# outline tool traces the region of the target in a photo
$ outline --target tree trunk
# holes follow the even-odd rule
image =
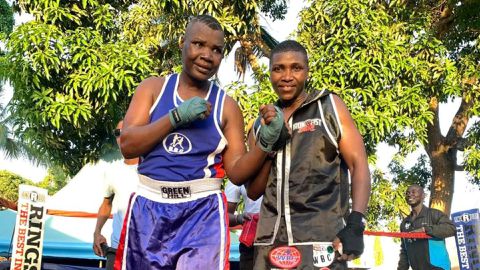
[[[460,106],[455,115],[446,136],[441,135],[439,116],[439,104],[437,98],[433,97],[430,101],[429,108],[434,114],[433,122],[427,125],[427,140],[425,147],[427,153],[430,159],[432,170],[432,177],[430,203],[430,207],[438,209],[449,215],[451,211],[451,205],[453,197],[455,178],[455,171],[457,167],[457,154],[459,145],[462,141],[462,138],[469,120],[468,111],[472,105],[471,101],[467,102],[463,98]]]
[[[441,150],[449,148],[445,145],[440,143],[438,148],[429,153],[432,169],[432,178],[430,202],[430,207],[440,210],[449,215],[451,210],[451,205],[453,197],[455,176],[456,155],[457,151],[452,149],[445,151]]]
[[[243,38],[240,40],[240,44],[247,56],[248,61],[256,78],[262,78],[262,71],[258,62],[258,60],[253,51],[253,42],[248,38]]]

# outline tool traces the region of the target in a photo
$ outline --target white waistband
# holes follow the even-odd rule
[[[209,195],[221,193],[222,178],[209,178],[178,182],[155,180],[146,176],[139,174],[139,183],[137,193],[138,194],[154,201],[161,202],[183,202],[190,201],[205,197]]]

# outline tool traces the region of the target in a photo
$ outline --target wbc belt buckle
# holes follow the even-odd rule
[[[313,263],[315,267],[325,267],[320,269],[330,269],[325,266],[328,266],[332,264],[335,258],[335,251],[333,247],[332,243],[317,243],[313,244]]]
[[[162,186],[160,188],[162,196],[162,198],[167,199],[179,199],[190,198],[191,196],[191,191],[190,187],[166,187]]]
[[[302,257],[300,251],[296,247],[290,246],[281,246],[271,250],[269,253],[269,260],[272,265],[281,269],[293,269],[297,267],[301,263]]]

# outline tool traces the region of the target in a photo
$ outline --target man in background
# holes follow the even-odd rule
[[[420,238],[406,238],[402,239],[400,257],[397,270],[408,270],[410,266],[414,270],[439,269],[447,270],[451,269],[449,258],[445,244],[445,238],[454,236],[456,231],[454,224],[444,213],[436,209],[430,208],[424,205],[425,194],[423,188],[416,184],[414,184],[408,187],[406,194],[406,200],[412,210],[410,214],[402,221],[400,228],[401,232],[423,232],[432,237],[428,239]]]
[[[247,195],[246,189],[244,185],[240,186],[235,185],[228,181],[225,190],[225,195],[227,200],[228,206],[229,224],[231,228],[238,225],[244,225],[248,221],[254,220],[254,215],[259,215],[262,197],[256,200],[251,200]],[[240,261],[239,270],[253,270],[253,263],[254,249],[253,244],[249,246],[241,242],[240,241],[239,247],[240,257]],[[244,204],[244,208],[242,212],[235,214],[241,200],[243,200]]]
[[[104,173],[103,177],[105,194],[103,201],[98,210],[97,221],[94,233],[94,241],[93,248],[96,255],[106,257],[107,259],[106,269],[113,269],[116,253],[125,214],[130,196],[137,186],[138,178],[136,171],[138,162],[138,158],[132,159],[124,159],[118,162],[113,163]],[[113,216],[111,240],[111,246],[108,247],[106,238],[101,233],[102,229],[112,212],[113,208]],[[124,121],[120,121],[114,131],[114,133],[118,145],[120,145],[120,136]]]

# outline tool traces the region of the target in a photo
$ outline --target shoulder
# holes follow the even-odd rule
[[[225,105],[223,106],[227,107],[228,106],[230,108],[237,108],[239,111],[239,106],[237,102],[231,97],[227,94],[225,94]],[[224,91],[223,89],[222,91]]]
[[[161,77],[153,76],[145,79],[139,84],[139,87],[154,87],[163,86],[163,84],[165,81],[165,77]]]
[[[159,77],[153,76],[143,80],[138,86],[136,92],[148,92],[152,94],[156,97],[160,92],[163,87],[164,84],[166,79],[165,77]]]
[[[431,213],[436,216],[448,216],[445,213],[440,210],[433,208],[428,207],[425,209]]]
[[[223,111],[222,122],[226,124],[231,120],[241,119],[243,120],[242,114],[240,108],[238,104],[233,98],[228,95],[225,95],[224,107]]]

